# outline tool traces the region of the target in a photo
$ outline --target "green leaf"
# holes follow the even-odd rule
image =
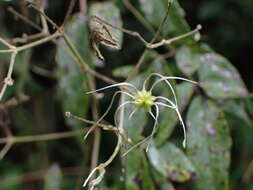
[[[143,83],[146,78],[152,73],[160,73],[166,75],[170,75],[170,72],[167,65],[166,64],[166,60],[161,57],[154,51],[148,51],[144,59],[144,62],[149,62],[149,64],[147,68],[142,72],[137,75],[134,79],[129,82],[138,88],[137,89],[141,90],[143,87]],[[130,120],[128,117],[130,114],[135,108],[135,106],[126,106],[125,113],[126,113],[124,119],[124,127],[127,134],[133,141],[139,141],[141,137],[141,134],[146,127],[147,125],[147,120],[150,116],[148,114],[146,110],[142,109],[137,110],[137,111]],[[159,85],[157,85],[157,86],[154,90],[155,93],[159,93],[160,95],[164,95],[168,96],[170,95],[169,91],[170,91],[169,87],[163,84]],[[153,83],[156,78],[154,77],[149,81],[147,87],[150,87]],[[173,85],[173,79],[171,82],[172,82]]]
[[[177,65],[182,72],[187,76],[190,76],[195,73],[201,64],[200,59],[201,54],[202,52],[199,46],[191,46],[193,47],[187,46],[183,46],[181,47],[180,47],[176,54],[176,61]]]
[[[141,134],[143,131],[147,123],[147,115],[146,110],[142,109],[140,109],[131,117],[133,118],[129,118],[130,114],[137,108],[133,105],[126,105],[124,111],[125,111],[124,122],[124,128],[127,136],[135,142],[139,141],[141,138]],[[140,74],[131,81],[130,83],[140,89],[140,84],[144,83],[139,81],[144,81],[145,77],[143,74]],[[129,101],[130,99],[126,97],[125,101]]]
[[[88,108],[89,102],[89,96],[85,94],[88,90],[89,91],[87,83],[87,74],[85,74],[79,66],[73,59],[72,55],[66,44],[62,39],[59,43],[57,51],[58,63],[58,68],[62,76],[59,79],[59,97],[62,103],[64,112],[69,111],[76,115],[83,117],[85,117]],[[85,20],[81,17],[76,16],[72,20],[67,26],[66,31],[69,36],[82,57],[87,63],[87,64],[91,63],[91,57],[89,53],[90,52],[89,47],[89,41],[87,27]],[[72,119],[67,119],[68,124],[76,127],[82,125],[80,122]]]
[[[95,3],[91,4],[89,11],[89,14],[92,15],[96,16],[115,26],[120,27],[122,27],[123,23],[120,15],[120,11],[113,1],[106,1],[108,2],[103,2]],[[119,43],[120,47],[122,46],[123,38],[123,31],[113,29],[109,27],[108,28],[112,34],[117,40]]]
[[[4,160],[1,160],[0,170],[1,170],[0,176],[1,180],[0,181],[1,189],[8,190],[16,190],[23,189],[22,179],[21,177],[24,171],[22,171],[22,167],[16,163],[12,161],[6,159],[2,159]]]
[[[127,155],[126,163],[125,168],[126,176],[126,180],[127,190],[139,190],[140,188],[139,186],[140,184],[143,189],[155,190],[155,186],[152,179],[151,174],[150,168],[149,166],[146,158],[143,151],[133,151]]]
[[[150,168],[147,162],[147,160],[145,156],[144,155],[143,153],[142,160],[142,167],[140,171],[141,171],[142,183],[142,185],[143,189],[154,190],[155,190],[155,187],[152,179],[150,173]]]
[[[155,137],[155,141],[157,146],[159,146],[164,143],[165,143],[172,133],[175,127],[179,120],[175,110],[167,108],[163,108],[165,109],[161,109],[160,119],[159,124],[159,129]],[[194,86],[190,83],[186,82],[182,82],[176,86],[176,92],[178,101],[179,111],[182,113],[189,102],[193,94],[194,90]]]
[[[191,179],[192,177],[195,173],[195,169],[190,160],[186,157],[182,151],[173,144],[171,143],[167,143],[162,146],[163,147],[157,148],[153,143],[150,147],[148,153],[148,157],[150,161],[154,168],[158,171],[164,176],[169,178],[174,181],[179,182],[184,182]]]
[[[62,175],[61,171],[59,167],[59,165],[55,164],[51,166],[47,172],[47,173],[45,177],[45,183],[44,190],[60,190],[61,188]]]
[[[230,119],[227,121],[233,125],[243,126],[251,127],[252,125],[252,123],[246,111],[245,110],[245,106],[240,102],[233,100],[226,100],[221,102],[221,105],[227,117]]]
[[[118,67],[113,70],[113,76],[116,77],[122,77],[127,78],[131,72],[132,72],[134,67],[131,65],[126,65],[124,66]]]
[[[155,27],[158,28],[160,23],[165,16],[167,8],[167,5],[161,0],[154,1],[144,0],[139,0],[140,4],[141,11],[143,12],[146,20]],[[175,30],[174,27],[171,22],[166,22],[162,32],[163,32],[164,35],[166,35],[169,33],[170,33]]]
[[[171,7],[170,14],[170,18],[175,26],[176,26],[177,30],[177,33],[181,34],[184,33],[188,32],[190,29],[190,28],[184,17],[185,17],[185,13],[184,11],[178,2],[178,0],[173,0],[173,6]],[[168,2],[168,0],[164,0],[162,1]]]
[[[159,190],[175,190],[175,189],[170,181],[164,176],[155,169],[153,168],[151,168],[154,179],[157,185],[158,183],[159,185]]]
[[[209,190],[228,190],[228,171],[230,160],[231,137],[230,139],[228,126],[223,113],[216,104],[209,100],[205,100],[200,97],[196,97],[192,102],[187,115],[187,124],[188,128],[187,137],[187,153],[188,157],[193,163],[197,171],[197,177],[194,181],[194,190],[204,190],[207,186]]]
[[[178,34],[182,34],[188,32],[190,29],[189,25],[186,22],[184,18],[185,14],[184,11],[179,4],[177,0],[174,0],[172,6],[169,11],[169,17],[165,23],[162,32],[163,35],[166,36],[170,33]],[[158,28],[159,25],[163,19],[165,17],[168,6],[168,0],[158,0],[154,1],[146,0],[139,0],[140,2],[140,7],[145,16],[145,17],[154,27]]]
[[[201,61],[201,65],[198,70],[199,82],[200,80],[200,85],[211,98],[229,98],[246,97],[248,94],[247,90],[240,76],[240,75],[236,69],[227,59],[220,55],[215,53],[207,53],[202,55],[200,59]]]
[[[140,151],[133,151],[127,155],[127,158],[125,163],[126,181],[126,189],[129,190],[141,190],[135,182],[138,177],[140,171],[140,167],[142,158],[142,154],[144,154]]]

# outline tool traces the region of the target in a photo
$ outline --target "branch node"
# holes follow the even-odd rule
[[[9,86],[12,86],[14,84],[14,80],[12,78],[8,77],[7,76],[4,80],[4,83]]]

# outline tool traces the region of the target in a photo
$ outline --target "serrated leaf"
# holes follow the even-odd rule
[[[192,177],[195,173],[195,169],[190,160],[186,157],[182,151],[173,144],[171,143],[167,143],[162,146],[162,147],[158,148],[153,144],[151,145],[147,154],[150,161],[154,168],[158,171],[164,176],[169,178],[174,181],[179,182],[184,182],[191,179]]]
[[[89,91],[87,83],[87,74],[85,74],[79,66],[73,59],[72,55],[67,46],[65,42],[62,39],[59,43],[57,51],[58,64],[58,68],[61,74],[59,81],[59,97],[62,103],[63,107],[63,111],[69,111],[77,115],[84,117],[86,113],[88,106],[88,102],[89,96],[86,95],[85,92]],[[89,41],[86,21],[81,17],[75,16],[72,20],[67,26],[66,31],[69,36],[82,57],[87,63],[87,64],[91,62],[91,58],[89,52]],[[71,126],[80,127],[80,122],[72,119],[66,119]]]
[[[201,65],[198,70],[198,74],[201,87],[204,89],[208,96],[209,96],[213,98],[231,98],[244,97],[248,95],[247,89],[246,88],[240,76],[240,75],[236,69],[227,59],[220,55],[215,53],[207,53],[202,55],[200,59],[201,63]]]
[[[193,163],[195,167],[197,172],[197,176],[193,183],[195,190],[204,190],[207,186],[209,190],[228,190],[228,171],[230,160],[230,156],[231,140],[227,123],[224,118],[224,114],[223,113],[216,104],[209,100],[205,100],[200,97],[196,97],[192,102],[187,115],[187,124],[188,128],[187,137],[187,153],[188,157]]]

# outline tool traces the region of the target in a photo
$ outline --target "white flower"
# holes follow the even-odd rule
[[[133,84],[125,82],[115,84],[107,86],[103,88],[98,89],[94,91],[88,92],[88,94],[101,91],[110,88],[124,86],[126,90],[121,90],[116,92],[112,98],[111,102],[107,110],[97,123],[98,123],[107,115],[113,104],[115,97],[119,94],[123,94],[129,97],[131,99],[124,102],[118,106],[114,115],[115,125],[118,126],[117,118],[117,114],[120,109],[125,106],[129,104],[135,105],[136,107],[129,116],[130,118],[135,114],[137,110],[141,108],[146,110],[150,114],[154,121],[153,129],[151,135],[146,138],[143,142],[147,141],[153,137],[156,131],[158,123],[159,111],[160,106],[168,108],[175,110],[180,121],[183,127],[184,134],[183,147],[186,148],[186,128],[179,111],[177,99],[176,94],[174,89],[169,81],[173,79],[187,81],[192,83],[197,84],[197,82],[183,78],[179,77],[164,76],[158,73],[152,73],[144,81],[142,89],[138,90]],[[161,82],[165,82],[170,89],[173,95],[174,99],[173,101],[165,97],[161,96],[154,96],[152,93],[157,84]],[[149,90],[146,89],[146,84],[151,77],[158,77],[159,79],[155,81]],[[152,107],[156,108],[155,109],[155,113],[152,112]],[[147,149],[148,151],[148,146]]]

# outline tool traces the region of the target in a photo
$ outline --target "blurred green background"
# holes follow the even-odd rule
[[[184,190],[188,189],[199,190],[222,190],[253,189],[253,131],[252,127],[253,111],[252,95],[253,85],[253,77],[250,65],[253,42],[251,35],[253,31],[253,0],[174,0],[167,20],[161,32],[159,39],[174,37],[194,29],[198,23],[202,25],[201,40],[196,40],[196,36],[187,37],[172,44],[147,51],[144,56],[144,62],[140,70],[131,82],[140,88],[144,79],[153,71],[165,75],[180,76],[198,81],[200,85],[196,87],[184,82],[172,81],[177,93],[180,111],[188,128],[188,141],[186,150],[182,146],[183,133],[176,114],[172,110],[160,109],[159,129],[148,153],[141,148],[132,151],[125,158],[117,157],[109,167],[98,189],[155,190]],[[74,132],[71,138],[25,143],[15,143],[0,161],[0,190],[54,190],[83,189],[82,184],[89,173],[94,147],[94,133],[85,142],[83,138],[84,134],[78,130],[91,127],[74,119],[68,119],[63,115],[67,111],[87,119],[96,120],[92,114],[94,107],[91,96],[84,94],[90,90],[87,84],[89,80],[95,80],[97,88],[109,85],[104,81],[92,78],[81,70],[72,57],[64,40],[59,38],[53,42],[49,42],[21,52],[17,55],[13,72],[14,86],[8,87],[0,104],[0,142],[10,131],[16,137],[66,132]],[[151,40],[166,12],[168,0],[118,0],[96,1],[77,0],[65,29],[77,49],[90,68],[119,82],[127,78],[146,48],[141,41],[132,36],[110,28],[122,48],[118,51],[101,45],[99,48],[105,60],[104,62],[97,58],[91,46],[92,41],[88,15],[96,15],[115,25],[131,30],[139,32],[147,41]],[[19,38],[25,33],[29,35],[38,33],[41,26],[39,13],[28,6],[25,0],[0,1],[0,37],[18,46],[28,42],[21,42]],[[124,120],[126,133],[134,143],[138,142],[150,133],[153,123],[152,119],[141,110],[130,120]],[[61,25],[71,2],[66,0],[38,1],[33,2],[45,2],[45,12],[56,24]],[[105,161],[113,151],[117,140],[114,134],[102,130],[98,163]],[[100,116],[105,112],[115,91],[107,89],[99,100],[98,112]],[[10,56],[6,54],[0,54],[0,81],[3,81],[7,73]],[[167,97],[171,97],[169,89],[161,84],[154,92]],[[103,122],[113,124],[113,115],[118,105],[117,101]],[[15,10],[37,25],[35,26],[25,22],[11,10]],[[1,154],[5,147],[3,142],[0,147]],[[129,146],[125,145],[122,149],[121,155]],[[56,30],[49,25],[50,33]],[[0,43],[0,50],[7,48]],[[126,111],[133,109],[129,107]]]

